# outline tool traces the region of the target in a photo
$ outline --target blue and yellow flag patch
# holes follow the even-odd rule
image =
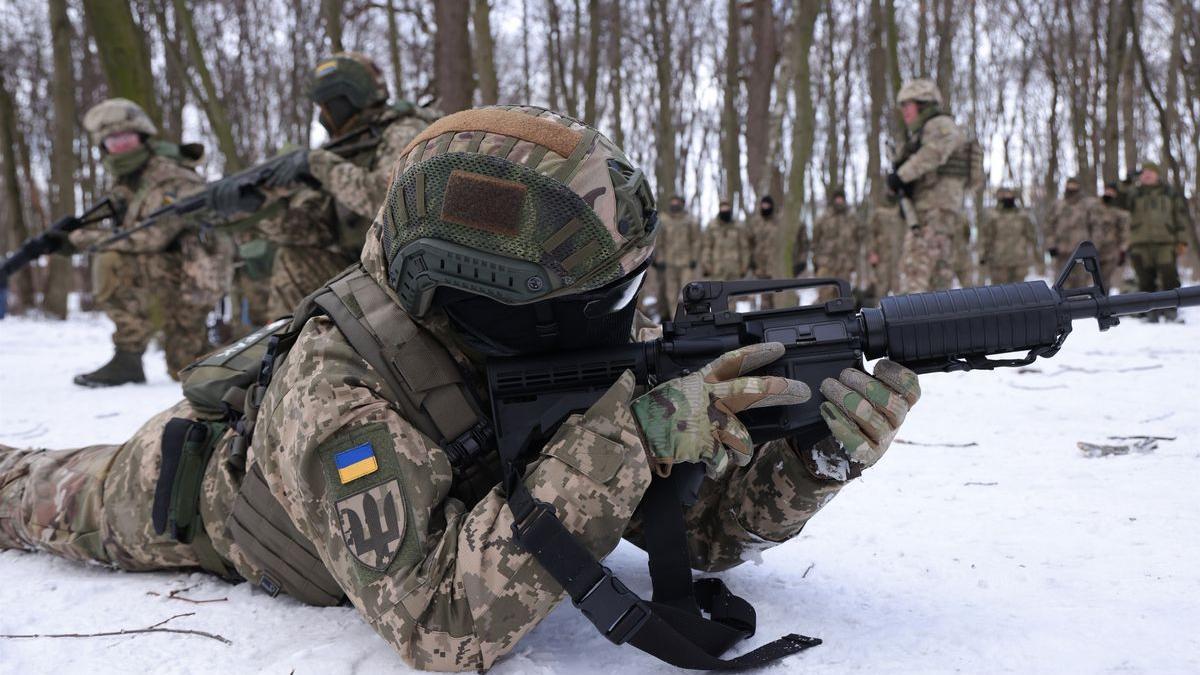
[[[351,448],[334,454],[334,462],[337,469],[340,482],[344,485],[359,478],[372,474],[378,470],[378,464],[372,445],[369,441]]]

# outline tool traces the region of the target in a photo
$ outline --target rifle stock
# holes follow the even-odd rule
[[[112,198],[105,198],[91,206],[79,216],[65,216],[56,221],[46,232],[28,239],[0,265],[0,289],[6,288],[8,277],[42,255],[55,252],[57,248],[54,243],[52,233],[69,233],[108,218],[116,218],[117,208]]]

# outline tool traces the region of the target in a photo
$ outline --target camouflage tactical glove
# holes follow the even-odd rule
[[[695,373],[665,382],[632,402],[632,409],[647,441],[647,448],[652,465],[660,476],[668,476],[674,463],[703,462],[710,477],[717,477],[727,471],[730,459],[737,465],[747,465],[753,456],[753,444],[748,431],[735,415],[742,410],[770,406],[795,405],[809,400],[812,391],[804,383],[775,376],[741,377],[774,361],[785,353],[781,343],[766,343],[744,347],[723,355]]]
[[[819,389],[827,400],[821,405],[820,412],[830,429],[837,446],[831,457],[819,447],[814,450],[824,456],[817,459],[815,472],[823,477],[844,480],[855,477],[878,461],[890,444],[911,407],[920,398],[920,386],[915,372],[887,359],[877,362],[873,377],[858,369],[844,369],[838,379],[826,378]]]

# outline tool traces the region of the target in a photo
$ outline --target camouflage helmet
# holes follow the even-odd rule
[[[523,106],[494,106],[455,113],[433,123],[412,140],[401,155],[380,215],[383,247],[390,283],[408,312],[420,316],[428,311],[439,288],[455,289],[512,306],[597,290],[640,269],[651,255],[658,222],[652,192],[642,172],[607,138],[586,124],[542,108]]]
[[[95,145],[100,145],[105,137],[115,133],[132,131],[147,136],[154,136],[158,134],[157,128],[142,108],[134,102],[124,98],[112,98],[101,102],[87,111],[83,120],[83,125]]]
[[[932,103],[938,105],[942,104],[942,96],[935,83],[931,80],[922,78],[908,81],[902,86],[897,95],[897,103],[902,104],[908,101],[920,103]]]
[[[387,87],[380,69],[374,61],[365,55],[357,52],[338,52],[318,63],[314,69],[307,93],[312,102],[320,105],[338,96],[345,96],[355,108],[364,109],[388,100]]]

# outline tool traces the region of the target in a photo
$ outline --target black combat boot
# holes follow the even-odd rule
[[[121,350],[117,350],[111,360],[93,372],[78,375],[73,379],[76,385],[96,388],[122,385],[128,383],[145,383],[145,377],[142,365],[142,354]]]

